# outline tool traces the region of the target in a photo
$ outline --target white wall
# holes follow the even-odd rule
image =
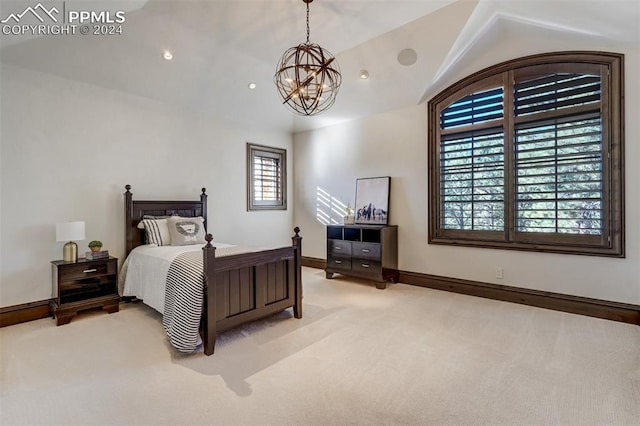
[[[399,266],[401,270],[472,280],[635,304],[640,304],[640,241],[639,237],[640,215],[640,168],[636,166],[640,160],[640,126],[638,118],[640,110],[640,87],[636,76],[640,75],[638,50],[612,49],[626,53],[626,259],[445,246],[427,244],[427,133],[426,104],[390,112],[344,124],[298,134],[294,138],[296,170],[296,197],[294,221],[300,224],[304,234],[303,255],[326,259],[325,228],[315,217],[316,209],[324,206],[315,199],[318,187],[344,201],[354,202],[356,177],[392,176],[390,208],[390,223],[399,225]],[[490,65],[510,58],[552,49],[560,43],[547,47],[532,40],[519,40],[514,36],[497,42],[483,53],[482,59],[472,60],[452,78],[459,78]],[[495,267],[504,268],[504,279],[495,279]],[[456,80],[449,79],[445,86]]]
[[[122,258],[124,250],[124,225],[123,193],[125,184],[131,184],[135,199],[199,199],[200,188],[206,187],[208,195],[209,228],[216,240],[265,247],[291,244],[293,210],[293,181],[289,173],[289,209],[284,211],[246,212],[245,163],[246,141],[289,149],[289,169],[293,168],[292,138],[289,133],[261,130],[248,123],[242,127],[217,121],[212,117],[202,116],[147,99],[3,64],[1,70],[1,171],[0,248],[2,255],[0,265],[0,307],[48,299],[51,295],[50,261],[62,258],[62,244],[55,241],[55,222],[83,219],[86,223],[86,240],[78,243],[81,254],[91,239],[100,239],[112,255]]]

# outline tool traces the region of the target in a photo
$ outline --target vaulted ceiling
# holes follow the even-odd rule
[[[315,0],[310,5],[311,39],[336,55],[344,79],[335,106],[320,116],[298,117],[282,106],[272,81],[278,59],[286,49],[306,40],[305,5],[302,0],[143,0],[79,1],[67,0],[63,5],[68,9],[126,11],[121,35],[28,36],[1,35],[0,61],[82,82],[153,99],[210,116],[261,127],[292,131],[301,131],[417,104],[426,100],[463,66],[474,62],[498,38],[516,34],[537,37],[565,37],[624,45],[637,49],[640,45],[640,0],[524,0],[520,1],[498,0]],[[0,15],[4,20],[10,13],[18,13],[38,2],[2,0]],[[413,65],[402,65],[397,56],[406,48],[414,49],[418,57]],[[161,57],[165,48],[173,52],[173,60],[167,61]],[[359,78],[360,69],[369,70],[370,78],[366,81]],[[247,89],[250,82],[257,83],[254,90]],[[57,1],[43,0],[49,6]]]

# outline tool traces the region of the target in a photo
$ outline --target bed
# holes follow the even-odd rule
[[[196,271],[202,281],[202,306],[198,327],[205,355],[213,355],[217,335],[225,330],[292,308],[294,317],[302,318],[301,245],[300,229],[296,227],[292,239],[292,245],[274,249],[249,251],[236,253],[231,249],[230,254],[223,256],[216,256],[216,248],[212,243],[213,237],[208,233],[205,238],[206,244],[201,247],[202,255],[200,264],[203,271]],[[139,229],[139,224],[144,217],[177,216],[184,218],[203,217],[205,230],[207,222],[207,191],[204,187],[198,201],[168,201],[160,200],[144,201],[134,200],[130,185],[125,185],[125,233],[127,264],[130,255],[134,249],[143,250],[146,243],[145,229]]]

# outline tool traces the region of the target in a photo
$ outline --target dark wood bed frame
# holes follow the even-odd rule
[[[211,243],[213,238],[211,234],[206,235],[207,244],[203,247],[204,287],[204,302],[201,329],[205,355],[214,354],[215,341],[218,333],[292,307],[295,318],[302,318],[301,245],[300,229],[296,226],[291,246],[216,258],[216,249]],[[207,190],[203,188],[199,201],[134,201],[130,185],[125,185],[125,222],[126,256],[137,246],[145,243],[144,231],[136,227],[144,215],[165,216],[177,215],[185,217],[203,216],[206,228],[207,220]]]

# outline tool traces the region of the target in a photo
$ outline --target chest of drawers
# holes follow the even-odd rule
[[[378,289],[385,289],[387,282],[396,282],[398,278],[397,261],[397,226],[393,225],[385,226],[361,225],[328,225],[327,230],[327,258],[326,277],[330,279],[336,273],[354,276],[372,280]]]

